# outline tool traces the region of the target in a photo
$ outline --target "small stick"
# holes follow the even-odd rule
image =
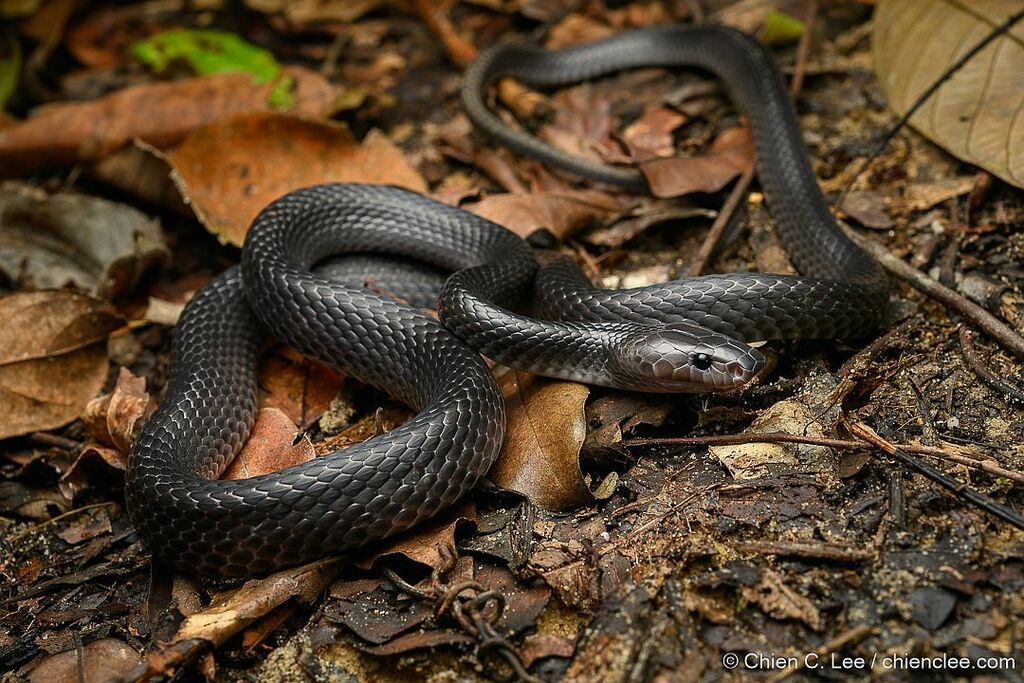
[[[1009,399],[1024,403],[1024,391],[1006,382],[985,365],[978,356],[974,345],[973,336],[967,326],[961,326],[959,333],[959,338],[963,355],[967,363],[976,374],[987,384],[993,388],[1007,395]]]
[[[814,651],[818,661],[822,660],[832,653],[852,644],[859,642],[872,633],[872,627],[866,624],[861,624],[824,643],[821,647]],[[797,664],[789,666],[779,671],[768,678],[768,683],[780,683],[799,671],[811,662],[807,657],[797,660]]]
[[[948,476],[914,457],[882,437],[864,423],[847,423],[847,428],[855,435],[874,445],[898,461],[946,489],[957,497],[961,497],[979,508],[1024,531],[1024,518],[1014,510],[993,500],[989,497]]]
[[[694,276],[700,275],[705,269],[721,239],[724,231],[730,220],[740,204],[740,201],[746,197],[755,172],[754,166],[751,164],[743,171],[715,219],[707,235],[690,268],[689,275]]]
[[[766,555],[824,560],[831,562],[860,562],[870,560],[875,556],[873,552],[841,545],[826,543],[789,542],[783,541],[771,542],[761,541],[733,542],[732,547],[738,550]]]
[[[818,10],[818,0],[805,0],[805,11],[803,19],[804,29],[801,34],[797,50],[796,60],[790,86],[790,95],[795,99],[802,87],[810,49],[812,29]]]
[[[688,445],[739,445],[753,443],[790,443],[814,445],[843,449],[869,449],[872,444],[860,441],[798,435],[781,432],[759,433],[689,437],[641,438],[623,440],[620,445],[624,447]],[[992,461],[977,459],[949,452],[940,447],[914,444],[898,444],[898,448],[910,453],[947,460],[971,468],[983,471],[1018,482],[1024,483],[1024,473],[1009,470]]]

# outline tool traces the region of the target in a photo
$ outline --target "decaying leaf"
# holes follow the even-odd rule
[[[41,289],[62,287],[71,284],[100,298],[115,299],[131,292],[140,281],[162,265],[167,257],[159,222],[129,206],[94,197],[66,192],[51,194],[16,181],[0,184],[0,269],[12,280],[19,280],[27,287]]]
[[[259,412],[251,434],[245,445],[222,475],[222,479],[243,479],[273,472],[312,460],[316,454],[312,444],[304,434],[297,443],[293,443],[298,430],[293,422],[278,408],[263,408]]]
[[[614,197],[596,190],[579,190],[560,192],[542,192],[526,194],[515,193],[490,195],[475,203],[463,206],[468,210],[503,226],[525,239],[539,229],[545,229],[560,239],[565,239],[577,231],[593,224],[603,222],[622,211],[622,207]]]
[[[422,192],[426,190],[426,183],[397,147],[379,131],[371,131],[362,143],[356,142],[346,127],[334,123],[318,122],[284,114],[261,113],[243,115],[196,130],[165,156],[173,168],[172,178],[207,228],[227,243],[241,245],[252,219],[266,205],[287,192],[301,187],[324,182],[354,182],[391,184]]]
[[[85,644],[79,649],[71,649],[47,657],[35,665],[29,673],[28,678],[32,683],[51,683],[67,681],[106,681],[115,680],[131,671],[141,661],[137,652],[127,644],[114,638],[102,638]]]
[[[297,115],[313,117],[330,115],[335,107],[336,89],[321,75],[300,67],[286,67],[277,80],[255,85],[250,74],[221,74],[164,82],[153,82],[126,88],[92,101],[56,103],[39,108],[26,120],[0,129],[0,175],[27,175],[41,168],[101,158],[136,138],[162,148],[177,143],[191,131],[214,122],[240,113],[273,109],[270,96],[280,79],[289,79],[294,104],[289,111]]]
[[[315,599],[328,587],[340,568],[339,560],[330,559],[279,572],[263,579],[248,581],[239,588],[226,591],[215,596],[208,608],[187,617],[172,640],[176,642],[197,638],[216,644],[222,643],[248,625],[291,599],[308,603]]]
[[[12,294],[0,299],[0,318],[6,322],[0,329],[0,438],[59,427],[79,417],[87,404],[102,388],[107,376],[108,365],[106,343],[109,333],[123,322],[107,304],[69,291],[54,290]]]
[[[749,128],[742,126],[725,130],[714,141],[706,154],[697,157],[659,158],[648,161],[640,166],[654,195],[663,198],[675,197],[695,192],[715,192],[719,190],[753,164],[754,157],[752,139]]]
[[[910,120],[912,126],[955,156],[986,169],[1011,184],[1024,188],[1024,106],[1022,74],[1024,70],[1024,25],[1019,23],[975,55],[919,108]],[[880,0],[874,18],[874,52],[875,70],[892,108],[903,114],[954,63],[1021,7],[1019,3],[994,0],[966,3],[955,0],[919,0],[912,2],[897,0]]]
[[[583,405],[589,393],[589,387],[577,383],[539,378],[516,371],[510,371],[498,379],[507,409],[507,429],[502,451],[489,476],[496,485],[523,493],[537,506],[554,511],[570,509],[594,499],[581,474],[578,457],[587,432]]]
[[[743,588],[743,596],[747,601],[755,603],[768,614],[777,619],[795,619],[803,622],[816,631],[823,629],[822,615],[812,601],[787,586],[780,575],[770,570],[764,570],[760,581],[756,585]]]
[[[142,377],[136,377],[128,368],[122,367],[119,372],[116,384],[111,393],[105,394],[90,401],[82,415],[82,419],[91,435],[102,444],[115,448],[122,454],[127,454],[138,430],[143,422],[155,410],[155,403],[146,390],[146,380]]]

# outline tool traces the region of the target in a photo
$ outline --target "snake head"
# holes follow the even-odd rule
[[[695,324],[687,323],[675,323],[646,329],[631,334],[620,344],[616,346],[614,360],[620,377],[628,377],[630,386],[621,386],[636,391],[669,393],[702,392],[719,392],[739,388],[753,379],[764,366],[765,358],[759,351],[744,343]]]

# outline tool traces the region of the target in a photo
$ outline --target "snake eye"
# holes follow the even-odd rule
[[[711,356],[705,353],[697,353],[691,356],[691,364],[699,370],[704,371],[710,369],[712,362]]]

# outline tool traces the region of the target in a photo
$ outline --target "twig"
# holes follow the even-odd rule
[[[731,543],[732,547],[738,550],[766,555],[824,560],[830,562],[860,562],[869,560],[874,557],[874,552],[836,544],[776,541],[777,542],[757,541]]]
[[[926,90],[922,92],[911,106],[887,132],[880,140],[871,154],[860,163],[856,171],[852,174],[835,206],[842,206],[856,180],[881,153],[899,130],[903,128],[920,108],[939,88],[962,68],[965,64],[997,38],[1003,34],[1024,17],[1024,9],[1011,15],[953,64],[944,71]]]
[[[965,325],[960,327],[959,338],[963,355],[967,363],[978,376],[982,380],[991,387],[1005,394],[1009,399],[1024,403],[1024,391],[1006,382],[985,365],[977,355],[971,332]]]
[[[819,662],[830,654],[862,640],[872,633],[872,626],[861,624],[847,631],[828,641],[814,652]],[[809,663],[816,663],[806,657],[797,658],[797,663],[779,671],[768,678],[768,683],[780,683],[799,671]]]
[[[32,443],[45,446],[50,446],[70,451],[77,451],[84,443],[47,432],[34,432],[28,437]]]
[[[718,246],[726,227],[739,206],[742,199],[746,197],[755,172],[754,166],[752,164],[743,171],[715,219],[689,270],[689,276],[695,276],[700,275],[708,265],[712,255]]]
[[[758,433],[688,437],[640,438],[623,440],[619,445],[626,447],[688,445],[739,445],[753,443],[789,443],[815,445],[843,449],[869,449],[873,444],[862,441],[800,435],[781,432]],[[1009,470],[990,460],[976,459],[950,452],[940,447],[914,444],[898,444],[898,448],[910,453],[947,460],[971,468],[983,471],[993,475],[1024,483],[1024,473]]]
[[[450,61],[456,66],[462,69],[466,68],[475,60],[478,53],[475,47],[460,35],[455,29],[447,15],[452,2],[432,2],[428,0],[413,0],[414,8],[427,27],[440,41]]]
[[[791,97],[795,98],[799,93],[802,87],[811,44],[812,29],[818,10],[818,0],[805,0],[804,27],[798,44],[795,64],[790,86]]]
[[[910,468],[946,489],[953,494],[966,500],[977,507],[1007,522],[1024,531],[1024,518],[1014,510],[993,500],[989,497],[948,476],[936,469],[912,456],[908,453],[880,436],[864,423],[854,422],[846,425],[852,434],[873,444],[902,464]]]
[[[1011,328],[983,308],[937,282],[891,253],[885,247],[850,231],[846,233],[862,248],[870,253],[887,270],[920,291],[951,308],[991,336],[1020,358],[1024,358],[1024,339]]]

